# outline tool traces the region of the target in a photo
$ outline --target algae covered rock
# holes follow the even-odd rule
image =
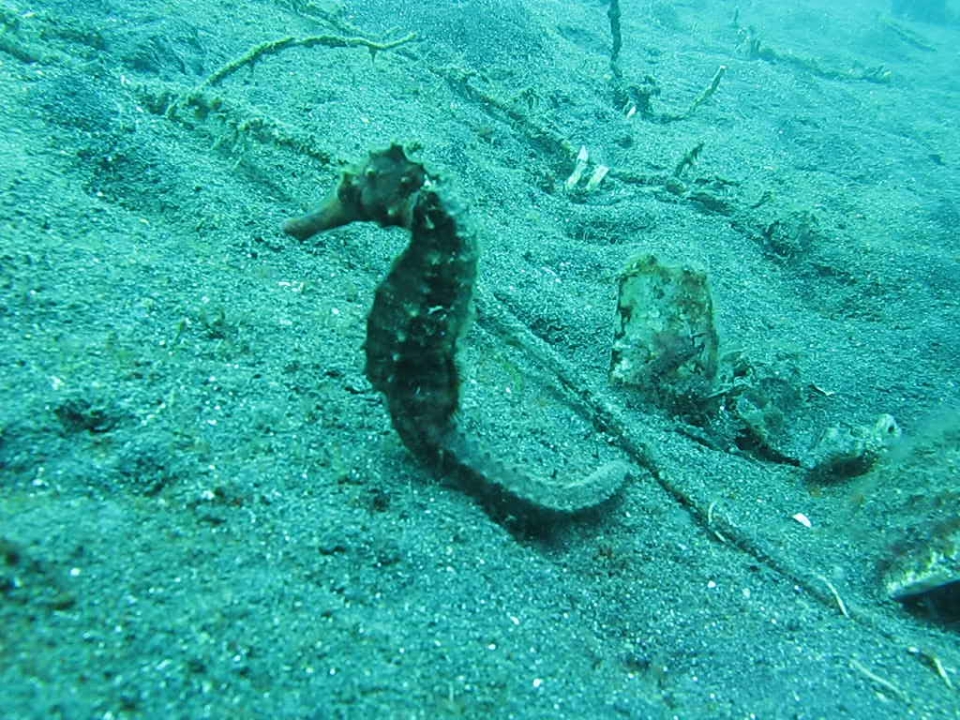
[[[723,387],[722,408],[712,425],[713,429],[726,438],[728,443],[759,458],[797,465],[804,449],[810,444],[808,438],[814,431],[808,411],[805,384],[795,356],[789,353],[779,352],[766,359],[753,358],[745,353],[728,353],[722,358],[718,384]]]

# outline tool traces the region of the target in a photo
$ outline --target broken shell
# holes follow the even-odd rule
[[[581,146],[577,158],[575,168],[565,182],[565,189],[570,192],[579,182],[587,168],[589,157],[589,153],[586,146]]]
[[[588,181],[585,188],[586,192],[593,192],[607,175],[610,169],[609,166],[603,165],[602,164],[597,166],[594,172]]]

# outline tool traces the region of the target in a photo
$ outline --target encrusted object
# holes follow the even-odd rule
[[[620,276],[617,321],[611,355],[610,379],[614,383],[636,387],[660,401],[669,403],[677,397],[706,394],[713,382],[718,368],[718,336],[715,328],[713,306],[706,275],[695,269],[665,265],[652,255],[642,255],[631,261]]]
[[[894,418],[887,413],[879,416],[873,426],[860,426],[852,428],[831,427],[823,432],[804,463],[813,478],[825,480],[852,477],[864,474],[870,470],[890,447],[898,441],[901,435],[901,431]]]
[[[337,189],[316,212],[287,222],[284,231],[300,239],[356,221],[372,221],[383,227],[399,226],[410,230],[410,241],[378,288],[367,322],[366,374],[372,385],[384,394],[394,428],[408,449],[419,459],[437,470],[456,472],[467,487],[489,501],[515,509],[511,501],[538,510],[573,513],[596,506],[616,494],[631,468],[624,462],[610,462],[584,478],[565,483],[551,481],[501,461],[494,453],[482,449],[457,426],[461,376],[456,362],[457,345],[470,316],[478,253],[477,246],[462,209],[443,191],[441,180],[429,174],[422,165],[409,160],[401,146],[393,145],[385,151],[372,153],[364,164],[345,172]]]
[[[898,558],[886,574],[884,580],[886,589],[891,598],[901,601],[910,601],[926,596],[951,594],[955,603],[960,597],[960,517],[937,527],[927,541],[917,544]]]

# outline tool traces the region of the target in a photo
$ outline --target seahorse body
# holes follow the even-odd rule
[[[443,471],[455,470],[472,491],[499,502],[515,499],[537,509],[571,513],[590,508],[610,498],[622,486],[630,467],[616,461],[575,482],[551,482],[505,463],[490,452],[482,449],[456,425],[461,381],[456,361],[457,345],[468,322],[476,275],[478,252],[475,238],[466,223],[464,212],[441,193],[439,181],[428,174],[422,165],[410,161],[398,144],[372,155],[361,168],[346,172],[338,188],[317,212],[288,222],[284,230],[302,240],[320,231],[355,221],[371,220],[383,226],[408,227],[412,238],[377,289],[367,323],[366,374],[372,385],[385,396],[393,425],[407,448],[424,463]]]

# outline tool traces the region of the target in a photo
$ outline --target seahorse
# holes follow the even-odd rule
[[[570,514],[593,508],[615,495],[630,472],[630,465],[619,461],[608,463],[585,477],[568,482],[549,480],[503,461],[491,451],[480,447],[457,423],[461,380],[455,352],[469,322],[477,272],[478,248],[464,209],[445,189],[440,179],[409,159],[401,145],[393,144],[386,150],[372,153],[364,163],[345,171],[338,186],[315,212],[287,221],[283,231],[301,240],[355,221],[372,221],[383,227],[402,227],[410,230],[410,240],[376,290],[367,322],[365,374],[373,387],[384,395],[394,429],[414,456],[438,472],[455,473],[465,487],[487,501],[514,511],[532,510]]]

